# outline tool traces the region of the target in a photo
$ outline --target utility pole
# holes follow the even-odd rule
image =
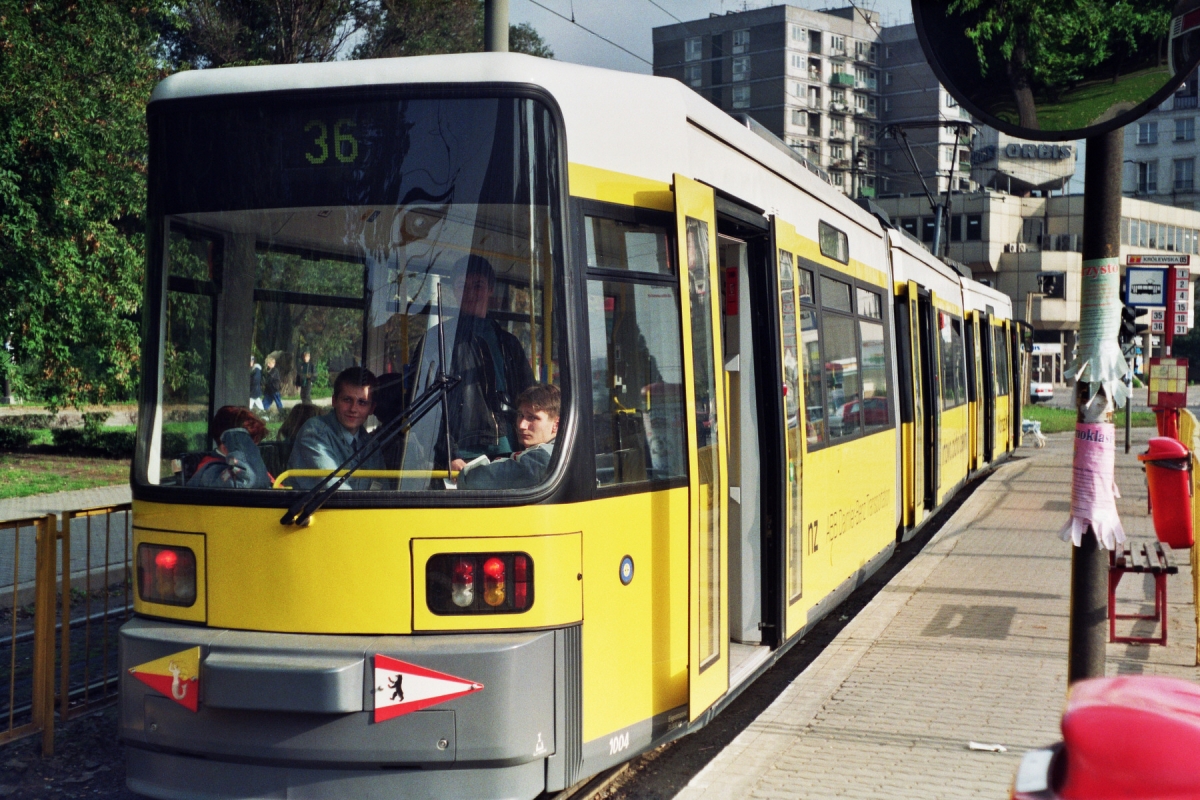
[[[509,52],[509,5],[508,0],[485,0],[485,51],[490,52]]]
[[[1112,423],[1112,405],[1103,388],[1089,405],[1089,384],[1104,379],[1103,356],[1107,345],[1116,349],[1119,326],[1119,240],[1123,130],[1118,128],[1108,133],[1088,138],[1085,177],[1082,299],[1079,358],[1091,357],[1091,380],[1076,380],[1077,423]],[[1079,546],[1072,549],[1068,660],[1068,683],[1104,675],[1107,632],[1107,556],[1090,519]],[[1115,440],[1108,445],[1108,460],[1096,459],[1093,474],[1096,487],[1111,494]],[[1076,433],[1074,480],[1077,487],[1081,482],[1081,451],[1086,445]],[[1076,516],[1076,491],[1073,487],[1072,517]]]

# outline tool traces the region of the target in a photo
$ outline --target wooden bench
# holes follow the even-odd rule
[[[1178,572],[1178,567],[1171,562],[1170,550],[1157,541],[1131,545],[1128,541],[1119,550],[1109,552],[1110,566],[1108,580],[1108,595],[1109,643],[1150,644],[1167,645],[1167,576]],[[1121,578],[1127,573],[1146,573],[1153,574],[1155,581],[1154,614],[1116,614],[1116,590]],[[1117,636],[1115,628],[1117,619],[1128,620],[1144,620],[1161,621],[1161,634],[1157,637]]]

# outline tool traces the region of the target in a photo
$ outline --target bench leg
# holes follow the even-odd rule
[[[1116,591],[1121,579],[1127,570],[1111,567],[1109,571],[1108,582],[1109,643],[1142,644],[1156,644],[1165,646],[1167,642],[1167,610],[1166,573],[1154,573],[1155,583],[1154,614],[1116,614]],[[1128,636],[1117,636],[1115,622],[1119,620],[1135,620],[1162,621],[1160,635],[1152,637]]]

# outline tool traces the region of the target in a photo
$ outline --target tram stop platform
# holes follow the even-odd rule
[[[1055,434],[1044,449],[1025,446],[984,481],[922,550],[841,632],[774,702],[690,781],[677,798],[1006,798],[1024,752],[1060,740],[1059,718],[1065,702],[1071,546],[1056,536],[1069,514],[1072,435]],[[1106,673],[1167,675],[1198,681],[1195,613],[1188,551],[1173,552],[1180,573],[1168,577],[1169,625],[1168,646],[1108,644]],[[1135,454],[1145,450],[1153,429],[1135,429],[1131,454],[1124,454],[1122,430],[1118,432],[1116,480],[1123,497],[1118,502],[1121,519],[1133,545],[1153,539],[1144,475]],[[1118,613],[1153,613],[1154,577],[1130,574],[1123,578],[1118,594]],[[1151,635],[1158,623],[1121,621],[1117,633]],[[1004,746],[1005,752],[972,749],[971,743]]]

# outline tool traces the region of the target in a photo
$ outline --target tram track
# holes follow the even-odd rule
[[[703,728],[636,756],[628,762],[598,773],[557,794],[543,794],[538,800],[664,800],[675,796],[697,774],[764,711],[824,650],[874,597],[916,556],[994,470],[990,467],[976,474],[956,495],[934,514],[914,538],[897,546],[894,554],[885,564],[808,632]]]

